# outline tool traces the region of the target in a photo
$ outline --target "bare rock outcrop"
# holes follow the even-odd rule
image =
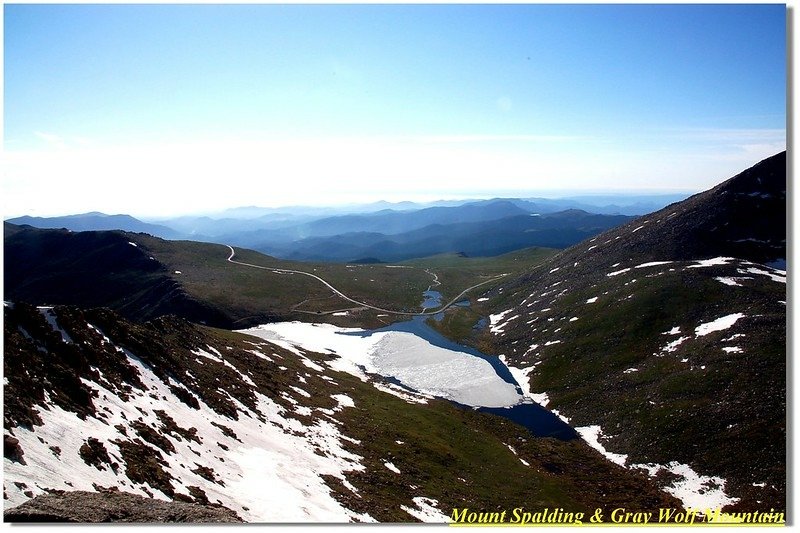
[[[4,511],[4,522],[61,522],[84,523],[113,522],[162,523],[224,523],[243,522],[235,512],[223,506],[158,500],[118,491],[91,492],[83,491],[60,491],[38,496],[17,507]]]

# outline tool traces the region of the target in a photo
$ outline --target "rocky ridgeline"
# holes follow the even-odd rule
[[[48,523],[58,522],[83,523],[119,522],[126,523],[235,523],[243,521],[232,511],[224,507],[182,502],[168,502],[117,491],[104,490],[100,492],[78,491],[59,491],[41,495],[4,512],[4,522],[21,523],[27,522]]]

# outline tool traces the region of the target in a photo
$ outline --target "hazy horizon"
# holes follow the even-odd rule
[[[201,216],[216,217],[236,210],[257,209],[276,211],[313,210],[347,211],[349,207],[355,209],[385,204],[389,210],[393,205],[414,204],[423,208],[442,203],[463,203],[510,199],[531,200],[543,199],[548,200],[577,200],[586,199],[586,203],[592,204],[592,200],[608,199],[608,203],[599,203],[595,205],[609,205],[616,199],[645,199],[651,197],[671,197],[675,196],[688,197],[703,191],[675,190],[603,190],[556,191],[512,191],[507,194],[466,194],[459,196],[446,196],[417,199],[399,198],[392,200],[383,199],[334,203],[326,203],[322,201],[317,203],[262,205],[255,204],[224,206],[216,209],[203,211],[181,210],[150,214],[136,211],[116,212],[100,208],[83,211],[57,211],[39,214],[35,208],[24,212],[3,214],[3,221],[25,216],[47,218],[81,215],[96,213],[109,216],[128,215],[143,221],[153,221],[184,217]]]
[[[524,5],[54,5],[4,5],[4,137],[3,216],[48,216],[96,211],[126,213],[150,218],[170,213],[211,212],[242,205],[311,205],[508,195],[504,191],[572,190],[575,196],[600,189],[703,191],[786,148],[786,5]]]

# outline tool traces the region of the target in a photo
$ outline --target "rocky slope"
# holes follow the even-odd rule
[[[234,523],[242,521],[235,513],[221,506],[213,506],[182,502],[166,502],[117,491],[90,492],[86,491],[59,491],[35,497],[21,505],[4,512],[4,521],[21,523],[28,522],[62,522],[85,523],[115,522],[162,523]]]
[[[786,274],[784,270],[786,254],[786,153],[767,159],[714,188],[605,233],[557,254],[539,267],[485,295],[484,311],[491,315],[485,340],[497,354],[502,354],[534,398],[566,417],[618,463],[647,471],[688,505],[715,505],[752,510],[785,509],[786,470]]]

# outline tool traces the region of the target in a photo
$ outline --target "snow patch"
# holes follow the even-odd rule
[[[677,339],[669,343],[660,349],[661,351],[667,353],[675,352],[680,344],[689,339],[690,337],[686,336],[682,336]]]
[[[751,277],[726,277],[720,276],[718,277],[714,277],[714,279],[726,285],[731,286],[736,286],[741,287],[743,286],[739,281],[747,279],[754,279]]]
[[[751,267],[743,270],[739,269],[739,273],[748,273],[766,276],[776,282],[782,283],[786,284],[786,271],[774,270],[772,272],[754,267]]]
[[[627,455],[613,453],[606,450],[599,440],[603,435],[601,427],[598,425],[591,425],[593,426],[580,427],[574,428],[590,446],[598,451],[609,460],[619,465],[624,466],[627,459]]]
[[[401,509],[423,522],[432,523],[450,523],[450,518],[442,513],[437,507],[439,502],[434,499],[423,497],[414,497],[412,500],[416,506],[416,508],[401,505]]]
[[[630,468],[640,468],[646,470],[651,478],[655,476],[663,469],[681,478],[668,485],[664,490],[682,501],[686,508],[703,509],[717,509],[738,502],[738,498],[729,497],[725,492],[725,481],[722,477],[704,476],[697,473],[688,465],[673,461],[667,465],[649,464],[640,464],[630,465]]]
[[[38,307],[39,312],[40,312],[54,331],[60,333],[63,342],[69,344],[73,344],[73,341],[69,335],[64,329],[59,326],[57,322],[55,313],[52,307]]]
[[[695,261],[696,264],[687,266],[686,268],[701,268],[715,266],[727,265],[730,261],[734,261],[735,259],[731,257],[717,257],[715,258]]]
[[[701,324],[701,325],[695,328],[695,336],[704,336],[713,332],[727,329],[734,325],[736,321],[744,317],[745,315],[741,313],[736,313],[728,315],[716,319],[710,322]]]
[[[640,264],[634,267],[636,269],[669,264],[673,263],[673,261],[656,261],[652,262],[649,262]]]
[[[545,406],[549,403],[549,399],[546,393],[532,393],[530,386],[530,375],[535,368],[536,365],[524,368],[519,368],[509,365],[506,357],[502,354],[498,357],[503,364],[505,364],[522,391],[524,397],[529,398],[540,405]],[[538,345],[533,345],[534,347],[538,347]]]
[[[502,329],[503,325],[500,325],[500,321],[507,315],[513,312],[513,308],[497,314],[492,314],[489,316],[490,324],[490,331],[493,333],[502,333]],[[512,320],[513,319],[507,319]]]

